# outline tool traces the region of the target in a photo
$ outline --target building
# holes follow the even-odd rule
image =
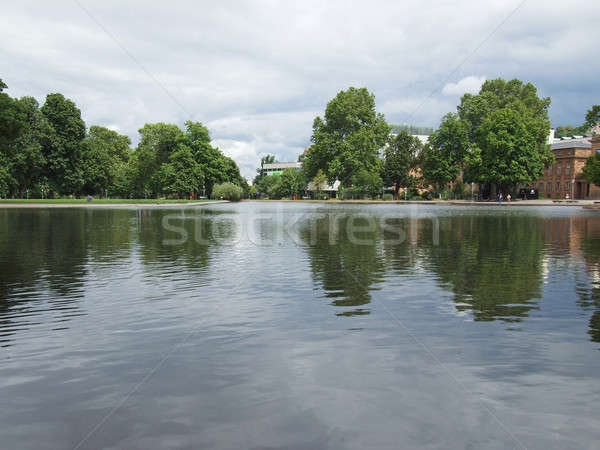
[[[273,163],[267,163],[263,164],[262,169],[266,175],[271,175],[280,174],[287,168],[292,168],[298,170],[302,169],[302,162],[277,162]]]
[[[434,131],[433,127],[429,126],[419,126],[404,124],[399,125],[393,125],[389,135],[394,136],[398,135],[402,131],[407,131],[410,135],[415,136],[420,140],[422,144],[426,144],[428,141],[430,136]]]
[[[569,139],[555,140],[551,145],[555,160],[555,164],[545,169],[544,174],[532,187],[538,189],[546,198],[557,199],[571,198],[576,199],[600,198],[600,187],[588,183],[582,176],[582,169],[587,159],[598,151],[600,147],[600,136],[595,135],[591,137],[577,137]]]
[[[341,183],[337,180],[332,184],[322,183],[318,190],[317,187],[312,181],[309,182],[306,190],[313,193],[313,195],[320,191],[320,193],[326,195],[330,198],[337,198],[339,190]]]

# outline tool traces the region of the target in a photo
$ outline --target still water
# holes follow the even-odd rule
[[[14,449],[121,448],[314,449],[408,448],[597,448],[600,438],[600,214],[575,207],[384,205],[244,203],[181,208],[0,209],[0,447]]]

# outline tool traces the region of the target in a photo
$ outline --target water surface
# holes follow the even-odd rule
[[[600,440],[600,214],[575,207],[471,207],[423,205],[346,205],[287,203],[220,204],[198,208],[0,209],[0,432],[3,448],[46,449],[87,448],[593,448]]]

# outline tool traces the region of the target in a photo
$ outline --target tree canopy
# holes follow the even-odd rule
[[[416,169],[417,157],[422,148],[422,144],[418,137],[410,135],[407,131],[401,131],[396,135],[392,135],[387,146],[384,151],[383,178],[384,183],[388,186],[394,186],[395,195],[398,196],[400,187],[411,187],[415,182],[415,177],[412,172]]]
[[[464,94],[458,107],[458,118],[468,123],[468,134],[472,152],[467,158],[467,172],[471,181],[495,184],[505,188],[519,183],[526,184],[542,176],[544,168],[553,162],[554,158],[547,142],[550,129],[548,113],[550,98],[538,98],[536,87],[516,79],[506,82],[502,78],[484,82],[478,95]]]
[[[469,138],[470,130],[470,125],[466,119],[462,119],[455,113],[449,113],[443,117],[440,126],[429,138],[429,145],[425,147],[420,158],[422,171],[424,177],[427,182],[439,189],[456,179],[465,165],[465,161],[472,145]]]
[[[600,186],[600,154],[595,154],[597,155],[592,156],[587,159],[585,164],[582,170],[584,179],[590,183]]]
[[[588,127],[586,128],[591,128],[598,125],[599,122],[600,124],[600,105],[594,105],[591,109],[587,111],[585,118],[585,122],[584,125]]]
[[[346,91],[342,91],[326,105],[324,117],[316,117],[313,123],[312,145],[308,151],[304,163],[308,178],[312,179],[321,168],[331,184],[337,179],[345,186],[350,186],[352,182],[352,176],[359,168],[370,172],[378,172],[379,168],[378,152],[385,145],[391,128],[386,122],[384,116],[375,110],[375,96],[365,88],[358,88],[351,87]]]
[[[133,151],[130,138],[104,127],[91,125],[88,132],[76,104],[59,93],[48,94],[42,107],[32,96],[14,100],[4,92],[6,86],[0,79],[0,195],[14,195],[22,197],[31,190],[32,196],[72,195],[93,194],[132,197],[167,195],[181,196],[196,195],[210,195],[215,185],[230,182],[240,187],[245,194],[249,189],[235,162],[212,145],[209,130],[199,122],[185,122],[185,131],[173,124],[157,123],[144,125],[139,131],[141,140]]]

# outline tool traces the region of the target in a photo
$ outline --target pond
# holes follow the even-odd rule
[[[600,442],[600,213],[571,206],[486,206],[243,202],[196,207],[0,209],[0,431],[3,448],[35,449],[94,448],[313,448],[328,449],[399,448],[591,448]]]

